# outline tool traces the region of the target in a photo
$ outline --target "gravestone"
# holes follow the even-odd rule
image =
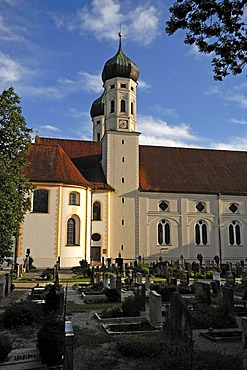
[[[142,273],[138,272],[137,272],[136,276],[137,280],[137,284],[142,284]]]
[[[189,272],[193,271],[192,270],[191,264],[188,262],[186,262],[184,263],[185,269],[186,270]]]
[[[226,285],[229,286],[234,286],[235,284],[235,274],[232,272],[228,272],[226,276]]]
[[[170,308],[168,318],[170,325],[173,331],[179,335],[183,339],[184,339],[187,344],[191,349],[193,341],[193,337],[192,322],[190,312],[185,302],[181,296],[178,292],[173,292],[171,296],[170,304]]]
[[[206,304],[209,305],[211,304],[211,299],[210,284],[208,284],[200,282],[195,282],[194,287],[195,285],[195,295],[197,299],[201,302]]]
[[[114,275],[110,275],[110,289],[115,289],[116,287],[116,277]]]
[[[105,273],[103,275],[103,288],[108,288],[108,275],[109,274]]]
[[[189,275],[188,271],[184,270],[180,272],[180,284],[183,286],[188,286],[189,284]]]
[[[150,291],[149,296],[149,315],[150,323],[153,327],[158,328],[162,327],[162,298],[160,294],[159,294],[155,291]]]
[[[150,276],[151,275],[147,274],[145,276],[145,289],[148,290],[149,290],[150,286]]]
[[[145,284],[140,284],[142,285],[138,285],[135,290],[135,299],[141,311],[145,311]]]
[[[234,313],[234,291],[232,287],[226,287],[224,286],[222,290],[223,290],[222,308],[225,313],[227,314],[229,313],[233,315]]]
[[[243,357],[243,370],[247,370],[247,317],[243,317],[241,318],[242,328],[242,339]]]
[[[1,362],[0,366],[1,370],[13,370],[42,369],[44,364],[42,364],[39,350],[35,347],[31,348],[24,348],[12,350],[9,354],[6,360],[7,361]]]
[[[120,300],[121,298],[121,293],[122,285],[121,276],[117,276],[116,281],[116,287],[119,297]]]

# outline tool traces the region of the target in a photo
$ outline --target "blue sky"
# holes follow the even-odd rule
[[[28,126],[34,131],[39,130],[40,136],[87,140],[92,140],[92,124],[89,112],[93,101],[100,96],[103,90],[101,76],[104,63],[116,53],[118,48],[118,34],[120,26],[123,34],[122,43],[124,53],[138,65],[140,74],[137,96],[137,107],[138,117],[137,128],[141,133],[140,144],[242,150],[247,150],[247,80],[244,72],[241,76],[229,76],[222,82],[214,82],[211,64],[212,57],[199,54],[196,48],[183,44],[183,32],[178,32],[172,36],[166,36],[164,29],[173,0],[0,0],[0,85],[1,91],[12,86],[20,97],[24,116]]]

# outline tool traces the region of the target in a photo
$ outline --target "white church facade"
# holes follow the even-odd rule
[[[17,262],[21,264],[29,250],[36,267],[49,267],[54,265],[59,257],[62,267],[77,266],[82,259],[100,264],[102,257],[116,259],[120,252],[125,262],[134,261],[139,255],[147,262],[153,262],[161,258],[165,260],[177,260],[182,256],[188,262],[196,261],[197,254],[202,254],[204,260],[212,260],[217,254],[222,262],[236,262],[247,258],[247,152],[226,151],[199,149],[149,146],[139,145],[139,133],[136,128],[137,83],[140,69],[123,53],[120,36],[119,48],[115,56],[106,62],[102,74],[104,92],[92,105],[90,114],[93,122],[93,141],[68,140],[36,137],[35,143],[31,146],[28,157],[29,164],[24,173],[36,187],[32,195],[32,209],[26,216],[21,228],[16,251]]]

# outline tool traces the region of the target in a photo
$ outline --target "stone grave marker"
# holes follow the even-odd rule
[[[226,287],[224,286],[222,290],[223,290],[222,308],[223,310],[226,314],[231,313],[229,314],[234,314],[234,291],[232,287]]]
[[[116,287],[116,277],[114,275],[110,275],[110,289],[115,289]]]
[[[195,295],[197,299],[201,302],[206,304],[209,305],[211,304],[211,299],[210,284],[199,282],[195,282]]]
[[[103,288],[108,288],[108,275],[109,274],[105,273],[103,275]]]
[[[181,271],[180,272],[180,284],[183,286],[188,286],[189,284],[189,275],[188,271],[184,270],[183,270]]]
[[[156,328],[161,328],[162,326],[162,299],[161,295],[156,292],[151,290],[149,294],[149,314],[150,324]]]
[[[138,272],[137,272],[136,276],[137,280],[137,284],[142,284],[142,273]]]
[[[34,348],[25,348],[12,350],[9,354],[6,360],[7,361],[1,362],[0,366],[1,370],[17,370],[38,369],[42,369],[46,368],[46,365],[42,364],[39,351],[37,348],[33,347]]]
[[[135,299],[141,311],[145,311],[145,284],[140,284],[142,285],[138,285],[135,289]]]

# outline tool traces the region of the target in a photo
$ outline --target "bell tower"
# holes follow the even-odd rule
[[[110,237],[112,246],[117,247],[123,258],[127,257],[134,260],[139,254],[139,202],[138,192],[139,184],[139,134],[136,130],[136,94],[137,82],[139,75],[139,70],[135,63],[128,58],[122,51],[122,34],[120,31],[119,36],[119,47],[117,53],[105,63],[102,74],[104,90],[103,100],[104,102],[104,133],[102,139],[102,165],[106,178],[107,182],[114,190],[111,194],[110,208],[111,220]]]

